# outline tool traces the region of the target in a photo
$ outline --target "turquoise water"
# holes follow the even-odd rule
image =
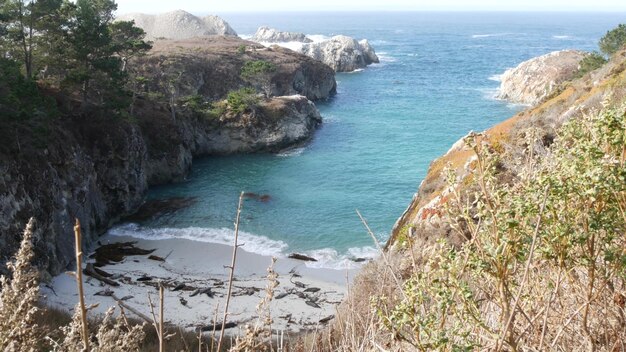
[[[338,94],[329,101],[317,103],[325,122],[305,147],[274,155],[263,154],[196,159],[192,172],[185,182],[152,189],[148,197],[193,196],[199,201],[189,208],[140,226],[126,224],[112,232],[151,238],[180,237],[229,244],[239,191],[270,194],[271,200],[267,204],[248,199],[244,205],[241,228],[244,232],[245,251],[282,255],[292,252],[305,252],[324,260],[316,265],[339,268],[349,264],[346,258],[373,255],[372,242],[355,213],[359,208],[381,241],[386,240],[393,224],[409,203],[433,159],[445,153],[454,142],[471,130],[483,130],[511,116],[523,107],[492,99],[498,84],[497,75],[524,60],[555,50],[568,49],[595,50],[598,38],[626,18],[625,14],[390,13],[324,14],[221,14],[240,35],[250,35],[261,25],[318,35],[344,34],[369,40],[382,60],[361,72],[337,74]]]

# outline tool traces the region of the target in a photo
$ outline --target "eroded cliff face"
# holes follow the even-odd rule
[[[515,183],[520,165],[524,162],[523,151],[527,149],[528,143],[534,143],[535,153],[545,153],[555,137],[556,131],[564,122],[600,108],[604,102],[619,106],[626,98],[626,52],[620,52],[614,56],[607,65],[569,84],[560,91],[556,91],[553,98],[548,99],[539,105],[519,113],[511,118],[485,131],[480,139],[502,156],[501,182]],[[435,160],[431,164],[426,177],[421,184],[411,203],[393,227],[392,235],[387,244],[388,249],[398,249],[398,244],[411,233],[427,241],[446,237],[454,243],[463,240],[455,237],[447,224],[445,207],[449,193],[454,189],[463,190],[467,188],[468,181],[473,175],[475,154],[461,139],[445,155]],[[446,180],[445,167],[456,171],[457,178],[451,187]]]
[[[55,275],[67,269],[74,259],[73,218],[81,220],[86,247],[97,240],[98,236],[120,218],[132,214],[141,204],[149,186],[183,179],[189,170],[194,157],[207,155],[275,151],[307,141],[321,121],[320,113],[305,95],[291,95],[297,93],[308,94],[309,98],[320,99],[328,97],[335,89],[334,71],[324,65],[298,54],[262,49],[259,55],[253,47],[245,57],[237,50],[240,40],[214,51],[187,43],[186,51],[156,51],[131,68],[140,70],[148,82],[145,90],[138,91],[133,107],[133,120],[88,111],[79,113],[65,107],[78,104],[72,98],[55,95],[64,116],[57,118],[34,117],[26,121],[7,121],[0,124],[0,222],[0,263],[4,264],[17,249],[24,226],[31,215],[36,218],[36,263],[45,275]],[[232,113],[216,116],[186,108],[180,101],[188,95],[199,95],[207,101],[223,99],[229,90],[241,87],[240,71],[243,61],[262,56],[279,67],[272,78],[275,92],[290,95],[261,100],[259,104],[239,114]],[[181,69],[174,71],[178,80],[172,80],[167,76],[168,68]]]
[[[498,98],[510,101],[516,103],[534,105],[542,101],[556,90],[563,82],[571,80],[579,69],[580,61],[589,53],[573,50],[564,50],[554,52],[528,60],[520,64],[516,67],[508,70],[501,76],[501,84]]]

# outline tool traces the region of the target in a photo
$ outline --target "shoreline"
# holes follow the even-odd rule
[[[169,239],[149,240],[127,236],[104,235],[98,242],[103,245],[114,243],[134,242],[138,248],[155,251],[147,255],[133,255],[123,258],[121,262],[109,264],[98,268],[112,275],[111,279],[120,284],[116,288],[89,276],[83,276],[86,305],[98,304],[90,314],[102,314],[110,307],[118,305],[116,299],[147,317],[151,317],[148,299],[149,293],[154,304],[158,305],[158,282],[164,285],[165,322],[187,329],[196,329],[217,323],[221,324],[228,285],[229,266],[232,259],[232,246],[181,239]],[[279,257],[274,266],[278,282],[270,308],[273,330],[295,333],[313,329],[328,323],[347,292],[347,286],[358,272],[358,269],[339,270],[307,267],[303,261]],[[272,257],[248,252],[240,248],[238,251],[227,323],[236,323],[236,327],[226,330],[227,334],[241,334],[246,324],[254,324],[259,316],[255,307],[266,296],[267,270]],[[71,275],[62,274],[53,278],[49,285],[41,285],[42,300],[46,305],[62,309],[72,313],[78,300],[75,279]],[[156,256],[166,261],[149,259],[150,255]],[[94,263],[94,259],[88,257],[85,264]],[[127,309],[129,316],[137,315]],[[88,254],[94,253],[95,247]]]

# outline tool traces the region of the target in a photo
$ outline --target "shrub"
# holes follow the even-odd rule
[[[24,232],[20,248],[15,256],[15,260],[7,265],[12,277],[11,282],[4,276],[0,277],[0,286],[2,290],[0,294],[0,351],[26,351],[39,345],[42,336],[36,323],[37,305],[39,298],[38,273],[30,263],[34,256],[32,242],[34,226],[34,219],[31,218]]]
[[[241,70],[241,76],[243,80],[248,82],[265,93],[266,98],[271,96],[271,83],[272,73],[276,71],[276,66],[269,62],[262,60],[256,60],[254,61],[249,61],[245,63]]]
[[[259,99],[256,94],[256,90],[249,88],[243,88],[238,90],[230,92],[227,97],[227,101],[229,110],[237,114],[242,113],[250,109],[255,106],[259,103]]]
[[[602,55],[596,52],[593,52],[586,56],[581,61],[579,65],[579,69],[574,78],[578,78],[582,77],[589,72],[593,71],[603,66],[607,61]]]
[[[421,350],[582,350],[611,350],[626,343],[624,304],[626,299],[626,144],[626,107],[609,109],[571,121],[563,127],[548,156],[537,166],[530,163],[521,173],[521,181],[513,186],[497,182],[499,159],[480,138],[470,137],[468,143],[478,156],[473,188],[465,194],[456,189],[456,175],[450,173],[449,217],[452,228],[468,240],[458,249],[443,241],[435,245],[424,264],[415,267],[411,277],[404,285],[403,298],[392,310],[379,309],[380,321],[399,339]]]
[[[607,32],[601,39],[599,43],[599,47],[602,52],[609,56],[615,53],[621,49],[626,45],[626,24],[621,24],[615,28]]]
[[[20,71],[19,63],[11,60],[0,58],[0,118],[23,119],[27,119],[36,116],[56,116],[57,112],[54,100],[41,94],[36,83],[24,77]]]
[[[183,107],[195,113],[199,113],[201,114],[206,113],[210,110],[211,104],[204,99],[204,97],[198,94],[182,97],[180,100]]]

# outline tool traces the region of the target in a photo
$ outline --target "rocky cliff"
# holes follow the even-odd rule
[[[161,39],[183,39],[195,37],[218,35],[237,36],[237,34],[226,21],[217,16],[210,15],[202,18],[193,15],[182,10],[178,10],[170,12],[154,15],[139,13],[124,14],[117,17],[116,20],[127,21],[134,21],[135,25],[143,29],[146,33],[146,38],[150,40]]]
[[[367,40],[358,41],[353,38],[341,35],[337,35],[328,40],[316,43],[303,44],[301,51],[302,53],[317,60],[325,63],[338,72],[350,72],[365,67],[370,64],[379,62],[377,55]]]
[[[275,29],[264,26],[258,28],[254,36],[249,39],[256,42],[281,43],[290,42],[309,43],[313,41],[305,36],[307,35],[302,33],[290,32],[282,32]]]
[[[500,154],[503,162],[499,171],[502,178],[500,182],[514,182],[518,176],[519,164],[523,160],[522,152],[528,148],[529,143],[533,143],[535,153],[545,153],[555,137],[557,129],[567,120],[579,117],[586,112],[597,110],[605,103],[617,106],[626,100],[626,51],[615,55],[609,63],[560,89],[552,93],[553,97],[549,98],[540,104],[522,112],[503,122],[485,131],[483,139],[494,150]],[[452,237],[452,232],[447,224],[445,207],[447,196],[452,190],[445,181],[445,169],[450,168],[458,174],[454,189],[461,190],[465,187],[465,181],[472,177],[474,152],[467,147],[462,139],[455,143],[445,155],[433,161],[413,200],[394,226],[391,237],[387,244],[387,248],[393,248],[411,233],[426,240],[435,240],[439,238],[448,238],[454,242],[462,240]],[[578,53],[572,53],[572,57],[578,57]]]
[[[575,75],[579,68],[579,62],[588,54],[584,52],[572,50],[563,50],[554,52],[528,60],[520,64],[516,67],[508,70],[501,76],[501,83],[498,98],[517,103],[533,105],[539,103],[548,96],[564,82],[570,80]]]
[[[199,94],[211,100],[219,99],[232,90],[243,87],[247,84],[240,76],[241,69],[246,62],[261,60],[273,63],[276,67],[270,82],[272,95],[279,96],[300,94],[313,101],[327,98],[336,92],[335,73],[331,68],[317,61],[287,49],[278,47],[267,48],[259,44],[234,37],[222,37],[190,38],[178,41],[162,40],[155,43],[153,49],[149,55],[139,60],[136,66],[141,75],[150,78],[147,89],[167,95],[174,94],[180,97]],[[171,79],[177,81],[176,92],[169,92]]]
[[[217,45],[215,41],[178,43],[167,41],[148,56],[128,67],[141,73],[146,81],[144,87],[136,90],[132,119],[110,116],[98,111],[79,111],[70,107],[81,104],[60,93],[48,93],[55,96],[62,116],[55,118],[37,116],[24,121],[4,120],[0,124],[0,214],[0,262],[5,263],[18,246],[23,228],[30,215],[37,219],[35,248],[37,265],[47,274],[59,274],[73,261],[73,218],[81,219],[86,246],[96,240],[100,234],[121,218],[134,212],[142,202],[149,186],[181,179],[186,175],[195,156],[248,152],[275,151],[300,143],[308,139],[321,121],[319,113],[308,97],[291,94],[302,93],[313,99],[324,99],[334,92],[335,84],[333,70],[307,57],[287,51],[269,49],[239,40],[231,42],[225,37],[216,41],[231,45]],[[199,97],[204,105],[224,98],[230,89],[237,89],[246,84],[239,77],[243,61],[262,58],[272,62],[277,68],[272,77],[274,92],[291,96],[264,99],[240,113],[213,114],[188,107],[185,103],[187,97]],[[243,54],[237,48],[242,44],[249,46]],[[210,42],[216,46],[201,45]]]

